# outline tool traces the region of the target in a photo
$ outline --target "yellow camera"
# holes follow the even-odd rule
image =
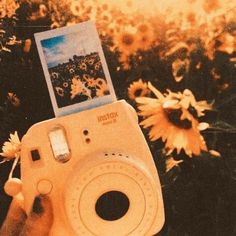
[[[83,236],[123,236],[127,235],[134,236],[152,236],[160,230],[164,222],[164,210],[161,189],[158,174],[150,151],[138,123],[137,115],[133,108],[123,100],[70,115],[41,122],[32,126],[22,140],[21,161],[21,176],[23,184],[23,194],[25,198],[25,210],[29,213],[36,195],[47,194],[51,198],[53,206],[54,220],[50,235],[55,236]]]

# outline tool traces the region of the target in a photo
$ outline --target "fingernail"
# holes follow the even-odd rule
[[[33,206],[32,211],[37,214],[39,214],[39,215],[43,213],[42,201],[41,203],[42,199],[41,198],[37,196],[37,198],[36,196],[33,204]]]

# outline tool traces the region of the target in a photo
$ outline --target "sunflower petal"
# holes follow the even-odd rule
[[[156,124],[156,120],[158,119],[158,115],[154,115],[152,116],[151,116],[141,122],[140,125],[141,125],[145,128],[152,126]]]
[[[168,172],[173,168],[179,165],[179,164],[183,162],[183,160],[178,160],[178,161],[173,159],[172,156],[170,159],[169,157],[166,161],[166,172]]]
[[[200,124],[199,122],[198,129],[198,130],[202,131],[207,129],[208,127],[209,129],[209,124],[205,122],[201,122]]]
[[[173,100],[175,99],[171,100],[167,100],[167,101],[163,103],[162,107],[165,109],[166,108],[170,108],[177,109],[181,107],[178,105],[179,101],[177,100]]]
[[[151,82],[148,82],[148,87],[155,95],[158,99],[163,100],[164,100],[164,98],[163,94],[152,85]]]
[[[134,100],[138,103],[143,104],[150,104],[158,102],[156,101],[158,100],[154,98],[144,97],[138,97]]]
[[[217,157],[221,157],[221,155],[218,151],[214,150],[209,150],[209,152],[212,156]]]

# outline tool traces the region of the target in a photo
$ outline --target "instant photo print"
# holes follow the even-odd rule
[[[112,102],[116,100],[115,94],[105,59],[98,34],[94,22],[88,21],[73,26],[65,27],[35,34],[35,38],[39,54],[51,99],[55,115],[58,116],[69,114],[78,111],[84,110]]]

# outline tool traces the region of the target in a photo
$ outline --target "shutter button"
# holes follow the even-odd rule
[[[40,180],[37,185],[37,189],[39,193],[39,194],[43,194],[44,195],[49,194],[51,192],[53,185],[52,187],[52,183],[48,180],[45,179],[41,180]]]

